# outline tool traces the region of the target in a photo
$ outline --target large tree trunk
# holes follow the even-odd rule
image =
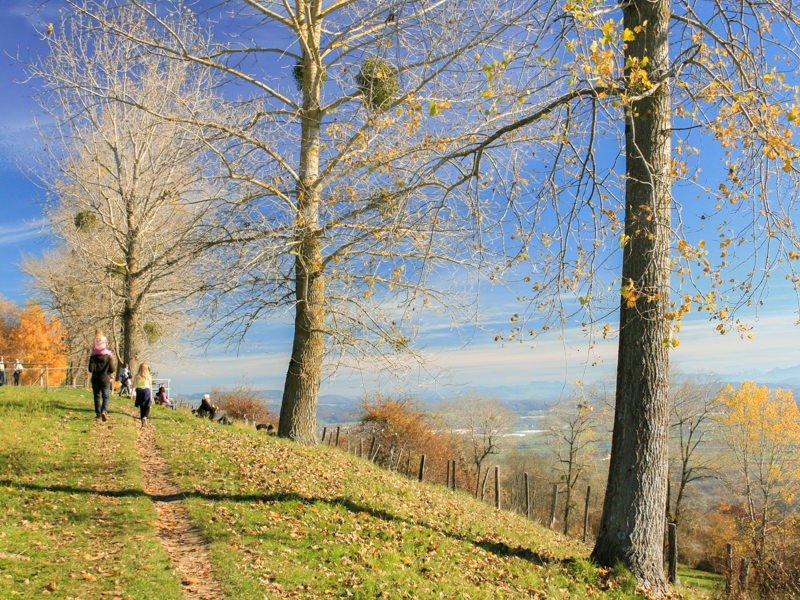
[[[278,434],[305,444],[316,444],[317,404],[323,356],[324,296],[324,279],[321,269],[321,241],[318,236],[303,242],[301,252],[296,261],[296,314],[292,353],[286,377],[280,414]]]
[[[299,166],[299,180],[296,191],[298,218],[296,229],[297,256],[295,262],[295,322],[292,353],[286,377],[279,420],[278,434],[304,444],[316,444],[317,409],[323,357],[325,313],[324,309],[325,289],[322,265],[322,233],[319,226],[320,196],[318,184],[321,116],[320,105],[321,83],[323,75],[320,71],[319,54],[321,23],[318,18],[320,5],[318,0],[298,3],[298,14],[307,15],[308,35],[303,37],[304,47],[302,65],[303,109],[301,114],[302,132]]]
[[[624,7],[624,26],[636,34],[636,39],[627,44],[625,55],[631,96],[644,96],[632,103],[626,116],[626,162],[627,166],[625,228],[627,237],[623,257],[615,420],[609,474],[602,519],[592,558],[602,565],[612,566],[620,562],[629,568],[641,586],[659,595],[667,591],[663,567],[663,548],[668,470],[668,350],[669,324],[666,316],[669,309],[671,175],[671,99],[666,74],[669,68],[668,28],[669,24],[669,0],[633,0]],[[634,82],[635,68],[645,57],[650,81],[657,87],[647,90]]]
[[[137,322],[139,316],[140,294],[138,277],[139,261],[139,248],[138,241],[134,238],[129,238],[126,256],[124,282],[124,296],[122,320],[122,338],[123,345],[121,357],[116,357],[119,363],[118,368],[126,364],[135,373],[138,366],[140,351],[138,345],[139,338],[136,331],[141,323]],[[136,225],[133,219],[135,209],[130,200],[131,204],[127,208],[128,232],[135,231]]]

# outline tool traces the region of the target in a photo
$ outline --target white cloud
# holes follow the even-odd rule
[[[370,367],[362,363],[363,370],[342,368],[322,382],[322,393],[336,393],[356,398],[371,390],[425,390],[448,396],[470,388],[487,390],[513,387],[537,391],[537,384],[563,383],[568,388],[577,381],[614,384],[617,347],[617,339],[600,339],[591,347],[579,329],[542,335],[535,343],[495,343],[490,336],[482,333],[473,336],[466,344],[455,335],[428,339],[428,346],[420,351],[426,367],[409,370],[394,379],[378,366]],[[785,311],[759,319],[753,340],[742,340],[734,334],[716,335],[711,325],[703,320],[686,323],[681,332],[681,346],[671,351],[671,364],[680,371],[689,373],[702,372],[715,373],[722,377],[752,377],[760,371],[800,364],[800,345],[796,341],[797,331],[791,328],[792,318]],[[283,386],[291,345],[285,330],[279,334],[264,332],[270,342],[271,351],[237,356],[216,351],[214,355],[154,361],[154,367],[162,377],[171,378],[178,393],[186,394],[244,383],[259,389],[281,390]]]
[[[46,234],[46,230],[47,220],[43,218],[37,220],[20,223],[4,224],[0,224],[0,247],[5,246],[15,246]]]
[[[672,352],[672,362],[688,372],[702,370],[724,375],[745,375],[754,371],[789,367],[800,364],[800,345],[798,341],[800,329],[793,325],[794,318],[789,311],[776,308],[773,312],[754,321],[753,339],[742,339],[738,333],[730,332],[723,335],[715,332],[712,325],[707,322],[695,322],[683,327],[680,335],[681,345]]]
[[[187,394],[207,391],[213,387],[224,388],[240,384],[250,385],[258,389],[282,389],[288,357],[280,353],[263,353],[244,356],[236,356],[232,354],[202,357],[164,358],[152,361],[151,367],[157,373],[158,377],[170,379],[172,387],[180,394]]]

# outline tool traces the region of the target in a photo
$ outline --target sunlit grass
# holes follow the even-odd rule
[[[156,407],[151,415],[158,444],[184,494],[189,514],[210,541],[212,567],[226,598],[492,598],[638,598],[632,578],[623,571],[599,570],[588,559],[588,548],[509,511],[498,511],[466,494],[410,480],[328,446],[303,447],[245,427],[227,427],[198,419],[185,410],[175,412]],[[139,460],[135,450],[136,420],[121,410],[128,401],[114,400],[108,425],[95,422],[89,393],[82,390],[52,391],[0,388],[0,587],[3,597],[60,597],[181,598],[180,587],[156,538],[152,502],[143,492]],[[683,598],[703,597],[688,589],[689,577],[683,573]]]
[[[154,515],[152,504],[142,491],[137,456],[132,442],[135,435],[132,420],[112,412],[112,420],[106,425],[96,424],[89,394],[78,390],[46,392],[41,388],[0,388],[0,561],[0,587],[3,597],[31,598],[46,595],[65,598],[129,597],[134,598],[182,598],[180,585],[166,568],[167,558],[156,540],[153,527]]]

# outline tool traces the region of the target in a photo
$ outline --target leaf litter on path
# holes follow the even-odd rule
[[[155,524],[157,537],[171,559],[171,567],[182,583],[188,597],[203,600],[221,600],[224,596],[211,568],[211,560],[207,542],[198,528],[192,524],[184,505],[181,491],[174,482],[170,473],[169,467],[155,444],[154,424],[138,429],[136,444],[141,460],[145,491],[152,499],[157,516],[157,520]]]

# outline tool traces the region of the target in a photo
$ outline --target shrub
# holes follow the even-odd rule
[[[226,411],[229,418],[243,420],[255,421],[261,423],[277,424],[277,418],[264,404],[264,399],[254,392],[251,386],[241,385],[231,389],[225,390],[212,389],[211,395],[214,403],[221,409]]]
[[[449,460],[459,457],[458,443],[456,438],[441,427],[430,414],[424,411],[416,400],[407,398],[397,400],[376,395],[371,399],[366,399],[362,402],[359,433],[370,439],[375,438],[375,462],[390,467],[390,458],[396,460],[398,456],[411,456],[418,457],[422,454],[426,454],[426,479],[444,482]],[[461,464],[460,481],[464,482],[467,475]]]

